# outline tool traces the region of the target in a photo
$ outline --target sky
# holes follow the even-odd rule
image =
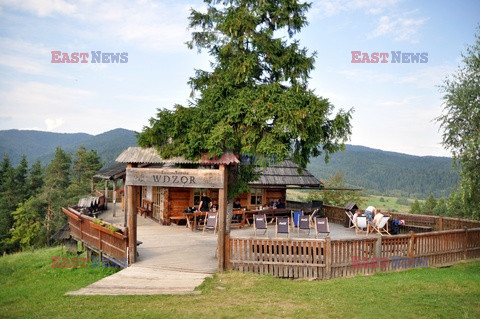
[[[0,130],[25,129],[67,133],[83,132],[95,135],[119,127],[139,131],[156,115],[158,107],[172,109],[175,104],[187,105],[191,91],[187,83],[195,69],[209,69],[209,55],[186,48],[185,42],[189,40],[188,19],[191,8],[202,10],[206,6],[200,1],[106,0],[102,1],[84,0],[75,1],[59,0],[0,0]],[[441,145],[442,133],[434,119],[442,113],[442,93],[439,87],[461,64],[461,53],[474,42],[475,29],[480,23],[480,1],[435,1],[365,0],[343,1],[314,1],[308,15],[309,25],[294,37],[311,52],[317,51],[315,67],[308,85],[317,95],[330,99],[336,110],[353,108],[351,144],[416,155],[451,156]],[[387,63],[352,63],[352,51],[359,51],[372,58],[372,52],[388,53]],[[92,63],[92,52],[127,54],[127,63]],[[52,63],[52,59],[62,61],[62,55],[53,57],[52,50],[64,53],[89,53],[88,63]],[[393,63],[392,52],[423,54],[425,63],[407,63],[406,59]],[[366,60],[360,53],[358,60]]]

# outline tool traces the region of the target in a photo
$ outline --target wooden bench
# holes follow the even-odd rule
[[[142,203],[140,207],[137,207],[137,214],[141,215],[139,216],[144,216],[144,218],[149,217],[151,217],[153,212],[153,202],[149,200],[145,199],[142,199]]]
[[[433,227],[426,226],[422,226],[405,224],[405,225],[400,226],[400,232],[402,233],[406,233],[412,231],[418,233],[430,232],[433,231]]]
[[[182,215],[176,216],[171,216],[169,217],[169,221],[175,223],[176,225],[180,224],[178,223],[184,220],[186,221],[188,227],[188,219],[185,215],[185,214],[182,213]]]

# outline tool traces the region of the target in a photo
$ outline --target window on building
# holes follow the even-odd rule
[[[252,189],[250,193],[250,204],[253,205],[262,205],[263,202],[262,189]]]
[[[193,205],[196,206],[198,206],[200,203],[203,192],[206,192],[206,189],[194,189],[193,201]]]

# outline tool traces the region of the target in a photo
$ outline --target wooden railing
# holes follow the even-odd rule
[[[438,216],[422,215],[391,212],[386,213],[394,219],[404,220],[406,224],[421,226],[432,227],[435,231],[462,229],[466,227],[469,228],[480,228],[480,221],[476,220],[471,220]],[[330,222],[339,224],[343,224],[345,220],[345,209],[342,207],[324,205],[323,210],[326,217],[328,217]]]
[[[82,214],[71,207],[66,208],[62,208],[62,210],[68,217],[68,221],[71,235],[74,239],[83,243],[90,249],[94,250],[102,256],[104,255],[110,258],[114,258],[117,260],[127,260],[128,256],[128,228],[123,229],[123,233],[111,231],[105,227],[94,223],[93,218]]]
[[[389,237],[335,240],[325,239],[293,239],[231,238],[228,265],[230,269],[245,272],[251,272],[259,274],[270,274],[277,277],[325,279],[354,276],[358,274],[370,274],[380,271],[404,270],[411,268],[451,265],[462,260],[480,258],[480,228],[468,229],[462,229],[416,234],[412,232],[408,235],[400,235]]]

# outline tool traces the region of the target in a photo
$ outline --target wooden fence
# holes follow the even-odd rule
[[[259,274],[270,274],[277,277],[325,279],[354,276],[358,274],[372,274],[379,271],[391,271],[436,266],[447,266],[463,260],[480,258],[480,228],[468,229],[461,229],[417,234],[413,233],[388,237],[337,240],[323,239],[281,239],[259,238],[231,238],[229,244],[229,258],[227,265],[231,269],[243,272],[251,272]]]
[[[440,216],[421,215],[391,212],[386,213],[394,219],[404,220],[406,224],[409,224],[419,226],[432,227],[432,229],[437,231],[448,230],[462,229],[466,227],[469,228],[480,228],[480,221],[446,217]],[[323,211],[326,217],[328,217],[330,222],[341,224],[343,224],[345,220],[345,209],[342,207],[324,205]]]
[[[96,251],[102,257],[112,258],[119,261],[123,260],[124,261],[128,260],[128,228],[124,229],[123,233],[116,232],[112,232],[108,229],[93,222],[93,218],[80,213],[71,207],[66,208],[68,209],[62,208],[62,211],[68,216],[68,220],[71,236],[76,240],[81,242],[90,249]]]

